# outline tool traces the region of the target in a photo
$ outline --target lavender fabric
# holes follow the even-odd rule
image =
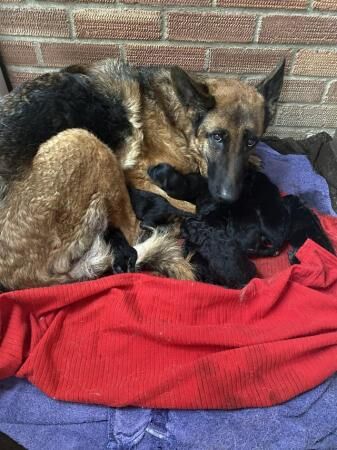
[[[231,411],[197,411],[153,410],[137,408],[111,408],[62,402],[49,398],[25,380],[12,378],[0,382],[0,430],[10,436],[29,450],[87,450],[91,449],[124,450],[132,449],[141,450],[295,450],[325,450],[337,448],[337,374],[320,386],[294,399],[279,406]],[[328,187],[324,179],[314,172],[306,157],[301,155],[280,155],[264,144],[260,144],[257,150],[263,161],[265,173],[285,192],[300,195],[307,204],[325,213],[335,214],[331,206]]]
[[[324,214],[335,216],[337,215],[332,206],[329,193],[329,188],[325,178],[315,172],[306,155],[281,155],[266,144],[261,142],[257,146],[256,152],[262,160],[263,166],[263,171],[267,174],[271,181],[277,185],[282,192],[299,196],[307,205],[318,210]]]
[[[25,380],[11,378],[0,383],[0,430],[13,438],[29,450],[104,450],[156,450],[300,450],[337,449],[337,375],[318,387],[282,405],[268,408],[261,408],[232,411],[192,411],[152,410],[136,408],[111,408],[89,405],[83,405],[57,401],[49,398]]]

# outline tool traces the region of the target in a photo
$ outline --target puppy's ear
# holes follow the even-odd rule
[[[269,124],[273,119],[275,115],[278,102],[283,84],[285,68],[285,58],[283,60],[267,77],[267,78],[257,85],[257,89],[260,94],[262,94],[265,100],[265,118],[264,125],[266,129]]]
[[[174,88],[179,99],[184,106],[188,109],[190,108],[200,110],[206,111],[214,107],[215,103],[215,100],[213,96],[209,94],[207,86],[192,79],[185,71],[178,67],[175,66],[171,68],[171,77],[173,84]]]

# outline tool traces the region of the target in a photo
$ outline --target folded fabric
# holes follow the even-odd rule
[[[26,450],[22,446],[12,439],[9,436],[2,432],[0,432],[0,447],[1,449],[10,450]]]
[[[337,216],[335,210],[333,209],[329,192],[329,187],[327,181],[322,176],[315,172],[307,156],[305,155],[282,155],[274,150],[265,143],[260,142],[257,147],[256,152],[261,159],[263,164],[263,170],[273,183],[275,183],[282,192],[299,196],[307,205],[318,210],[322,213]]]
[[[333,139],[329,134],[322,132],[305,139],[297,140],[290,138],[281,139],[277,137],[266,136],[263,140],[265,142],[280,153],[284,155],[292,154],[305,155],[308,157],[315,171],[324,177],[328,184],[332,205],[335,211],[337,211],[337,131]]]
[[[199,411],[155,410],[136,408],[111,408],[62,402],[49,398],[25,380],[12,378],[0,382],[0,429],[13,437],[29,450],[86,450],[90,449],[101,450],[158,450],[226,450],[230,449],[251,450],[298,450],[333,449],[337,448],[337,376],[334,376],[320,386],[281,405],[273,407],[226,411]]]
[[[115,275],[90,282],[5,293],[0,296],[1,336],[0,355],[0,379],[12,376],[25,377],[50,396],[64,400],[118,406],[132,405],[145,407],[198,409],[236,408],[273,405],[287,400],[319,384],[337,370],[337,258],[308,239],[298,253],[301,264],[286,268],[276,275],[253,280],[242,290],[232,290],[195,282],[179,281],[138,274]],[[337,219],[323,217],[323,223],[332,238],[336,237]]]

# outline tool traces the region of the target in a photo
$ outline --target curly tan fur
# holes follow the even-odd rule
[[[179,230],[165,228],[164,230],[157,229],[153,230],[153,234],[143,242],[140,235],[140,241],[135,245],[138,255],[136,267],[138,271],[150,271],[155,274],[183,280],[195,280],[195,274],[192,266],[190,263],[190,256],[185,259],[181,257],[182,248],[178,240]]]
[[[21,178],[13,182],[1,207],[0,222],[0,277],[2,285],[7,289],[19,289],[27,287],[42,286],[95,278],[111,268],[114,256],[113,251],[103,238],[104,232],[109,224],[121,230],[131,245],[136,243],[139,232],[139,226],[131,206],[122,170],[114,154],[92,134],[84,130],[72,129],[60,133],[41,146],[33,162],[32,167],[23,174]],[[142,256],[141,263],[146,265],[146,260],[151,258],[153,245],[157,257],[166,245],[172,246],[172,238],[169,234],[158,239],[154,236],[142,245],[147,257]],[[175,248],[170,254],[174,253],[174,260],[168,261],[165,270],[166,275],[175,276],[176,266],[179,260],[185,265],[180,249]],[[185,272],[183,276],[189,278],[193,275]],[[172,274],[169,268],[170,263],[173,268]]]

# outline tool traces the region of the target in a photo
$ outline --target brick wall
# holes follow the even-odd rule
[[[287,59],[287,76],[281,103],[272,132],[280,135],[303,136],[323,129],[332,133],[337,124],[337,0],[76,0],[0,0],[0,50],[14,86],[45,71],[55,70],[59,67],[75,62],[85,62],[110,56],[125,58],[134,64],[177,64],[187,69],[198,72],[208,72],[217,76],[243,76],[253,83],[263,77],[284,55]]]

